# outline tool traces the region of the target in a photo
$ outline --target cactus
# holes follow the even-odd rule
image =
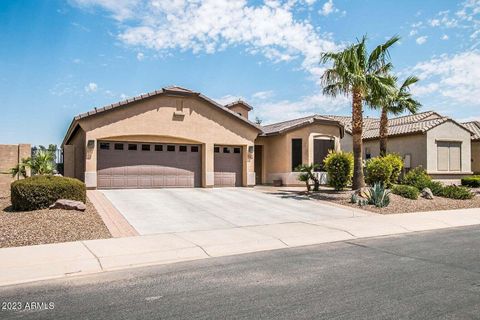
[[[370,196],[368,200],[369,203],[376,206],[377,207],[381,208],[386,207],[389,205],[390,201],[390,191],[386,189],[385,188],[383,184],[379,183],[375,183],[373,187],[370,188]]]

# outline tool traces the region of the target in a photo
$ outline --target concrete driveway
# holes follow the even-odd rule
[[[221,229],[294,222],[306,222],[354,217],[353,210],[329,205],[287,192],[268,192],[263,189],[250,188],[190,189],[179,189],[107,190],[101,191],[127,220],[141,235],[180,232]],[[355,212],[355,216],[363,214]]]

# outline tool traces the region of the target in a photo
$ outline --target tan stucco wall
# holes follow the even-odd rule
[[[345,152],[353,152],[353,139],[352,135],[346,132],[343,138],[341,138],[340,143],[340,149]]]
[[[236,105],[229,107],[230,110],[248,119],[249,111],[246,107],[240,104]]]
[[[250,125],[199,99],[192,97],[166,96],[162,95],[147,99],[119,108],[80,120],[79,124],[86,133],[84,145],[90,140],[117,140],[155,142],[190,142],[202,144],[203,166],[202,178],[204,187],[213,186],[214,156],[213,149],[215,144],[222,145],[242,146],[246,152],[249,146],[253,146],[259,131]],[[93,149],[86,149],[85,180],[87,187],[96,187],[97,155],[97,142]],[[244,185],[254,185],[255,181],[253,153],[250,157],[246,154],[244,166]]]
[[[64,176],[69,177],[76,178],[82,181],[85,181],[85,164],[86,140],[86,135],[85,131],[80,127],[72,136],[68,142],[64,147]]]
[[[274,179],[281,179],[285,185],[295,185],[300,184],[297,178],[298,174],[293,172],[291,166],[291,139],[302,138],[302,163],[308,164],[313,162],[313,139],[316,137],[323,137],[334,138],[337,150],[340,144],[340,128],[334,125],[318,124],[315,123],[310,125],[278,135],[263,137],[259,137],[255,142],[255,144],[264,146],[263,155],[263,175],[262,180],[266,183],[272,183]]]
[[[426,135],[422,134],[418,134],[414,135],[402,136],[388,138],[387,153],[396,153],[404,157],[409,153],[411,156],[411,169],[422,165],[426,170],[427,162]],[[379,156],[380,152],[379,140],[365,140],[363,147],[363,158],[365,159],[367,148],[371,150],[371,156],[375,157]]]
[[[4,144],[0,146],[0,186],[4,187],[10,184],[14,179],[8,172],[11,168],[15,167],[22,159],[27,158],[31,156],[31,144]]]
[[[476,173],[480,173],[480,141],[472,141],[471,148],[472,169],[472,171]]]
[[[450,141],[461,142],[461,172],[455,172],[455,174],[469,174],[471,171],[471,136],[470,132],[451,121],[448,121],[432,129],[427,132],[427,164],[426,168],[429,173],[434,174],[442,174],[453,173],[451,172],[439,172],[437,169],[437,141]]]

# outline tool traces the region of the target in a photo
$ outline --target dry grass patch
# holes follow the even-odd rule
[[[107,228],[104,224],[93,205],[87,200],[85,212],[72,211],[56,209],[52,210],[47,209],[24,212],[13,212],[11,206],[9,188],[2,188],[0,191],[0,247],[24,246],[72,241],[96,239],[110,238],[111,236]]]

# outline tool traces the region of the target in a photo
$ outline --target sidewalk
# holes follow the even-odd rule
[[[8,285],[41,280],[108,271],[141,266],[170,263],[268,250],[371,237],[480,224],[480,209],[464,209],[458,210],[390,215],[373,215],[331,220],[324,220],[311,223],[297,222],[213,230],[162,234],[121,238],[117,238],[0,249],[0,285]]]

